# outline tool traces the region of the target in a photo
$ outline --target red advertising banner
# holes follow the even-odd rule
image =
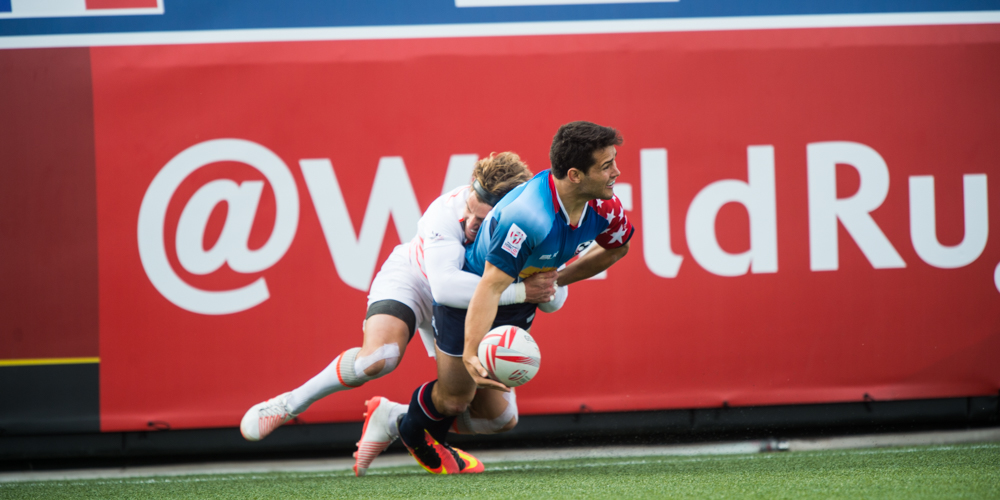
[[[619,194],[637,228],[629,255],[600,278],[573,285],[564,309],[538,318],[532,331],[544,358],[537,378],[517,391],[522,414],[633,410],[804,403],[990,395],[1000,390],[1000,203],[1000,65],[1000,27],[986,25],[719,32],[106,47],[91,48],[97,191],[101,429],[107,431],[146,429],[149,421],[167,422],[172,428],[235,426],[249,406],[302,384],[345,349],[360,345],[367,287],[392,246],[414,235],[417,217],[449,182],[461,182],[467,158],[514,150],[537,172],[548,167],[548,144],[559,125],[582,118],[621,130]],[[304,422],[359,421],[363,400],[377,393],[402,402],[435,371],[418,341],[395,372],[362,388],[328,397],[299,417]],[[301,161],[329,160],[339,188],[308,184]],[[350,222],[338,233],[325,232],[317,211]]]

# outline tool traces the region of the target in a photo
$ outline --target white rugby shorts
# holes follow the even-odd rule
[[[367,306],[382,300],[393,300],[403,303],[415,313],[417,330],[430,357],[435,355],[433,330],[431,325],[433,298],[428,280],[410,260],[410,244],[397,245],[376,275],[370,287]]]

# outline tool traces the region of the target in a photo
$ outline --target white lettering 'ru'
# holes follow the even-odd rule
[[[958,245],[952,246],[941,245],[937,239],[934,182],[934,176],[913,176],[909,177],[910,203],[910,219],[911,239],[916,253],[927,263],[935,267],[949,269],[962,267],[973,262],[982,254],[988,240],[988,227],[987,178],[985,174],[965,174],[963,178],[964,218],[964,238]]]
[[[882,205],[889,191],[889,171],[884,159],[872,148],[863,144],[851,142],[834,141],[807,144],[807,163],[810,253],[810,268],[814,271],[838,270],[839,266],[838,231],[838,219],[875,269],[903,268],[907,265],[869,214]],[[836,164],[846,164],[856,169],[860,178],[859,190],[849,198],[838,198],[836,191]]]

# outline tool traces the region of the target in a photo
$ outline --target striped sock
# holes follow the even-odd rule
[[[431,396],[436,380],[424,384],[414,391],[409,407],[399,426],[400,437],[408,446],[413,447],[423,442],[423,431],[427,430],[435,440],[441,443],[445,443],[447,434],[456,417],[442,415],[434,405]]]

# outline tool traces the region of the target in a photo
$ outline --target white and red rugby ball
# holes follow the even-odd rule
[[[478,354],[481,363],[488,372],[490,378],[510,387],[517,387],[530,381],[536,374],[540,366],[540,351],[532,336],[526,331],[516,326],[505,325],[495,328],[486,334],[479,345]]]

